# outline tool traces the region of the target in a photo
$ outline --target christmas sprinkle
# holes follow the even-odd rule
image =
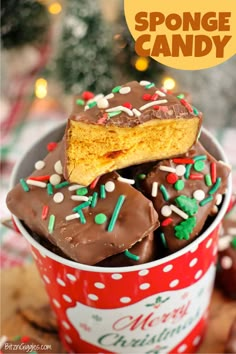
[[[87,104],[88,108],[90,109],[96,106],[97,106],[97,102],[93,101],[93,102]]]
[[[47,191],[48,195],[53,195],[53,187],[51,183],[48,183],[47,186]]]
[[[205,164],[203,160],[197,160],[194,164],[194,169],[195,171],[200,172],[204,169],[205,165]]]
[[[211,162],[210,167],[211,178],[213,185],[216,181],[216,164],[215,162]]]
[[[150,82],[145,80],[142,80],[138,83],[142,86],[146,86],[150,84]]]
[[[86,224],[86,220],[84,215],[82,209],[80,209],[79,208],[78,213],[80,217],[80,220],[81,224]]]
[[[204,199],[205,197],[205,193],[204,191],[199,189],[199,190],[194,191],[193,196],[197,201],[200,201]]]
[[[68,215],[65,217],[66,221],[69,221],[75,219],[80,218],[80,215],[77,213],[72,214]]]
[[[207,156],[205,155],[197,155],[193,157],[193,159],[194,161],[205,160],[207,159]]]
[[[54,165],[54,169],[57,174],[62,174],[63,173],[63,169],[62,164],[60,160],[58,160]]]
[[[171,218],[167,218],[165,219],[161,222],[161,226],[165,227],[169,225],[173,222],[173,219]]]
[[[189,240],[191,234],[193,230],[196,225],[196,217],[191,217],[186,220],[175,226],[175,235],[178,239],[183,240],[181,239]]]
[[[182,99],[180,99],[180,101],[187,109],[191,114],[193,111],[192,107],[191,106],[186,100]]]
[[[89,206],[90,206],[91,203],[89,199],[87,202],[84,202],[77,206],[73,208],[74,213],[75,212],[78,212],[80,210]]]
[[[40,188],[46,188],[47,184],[44,182],[39,181],[30,179],[26,179],[28,180],[26,181],[28,185],[32,185]]]
[[[132,110],[134,114],[136,117],[140,117],[141,116],[141,112],[135,108],[132,109]]]
[[[160,236],[164,247],[167,248],[167,244],[166,239],[164,233],[160,233]]]
[[[159,100],[150,102],[140,107],[139,110],[142,111],[153,106],[166,103],[169,102],[165,99],[161,100]]]
[[[211,195],[215,193],[219,188],[221,184],[221,178],[219,177],[217,178],[215,183],[209,191],[210,196]]]
[[[105,186],[106,185],[102,184],[100,186],[100,197],[101,199],[105,199],[106,197],[106,193]]]
[[[46,220],[47,216],[48,216],[49,206],[45,205],[43,207],[41,216],[42,220]]]
[[[205,177],[205,182],[208,187],[212,186],[212,182],[210,174],[206,174]]]
[[[170,206],[166,205],[161,208],[161,213],[164,217],[168,217],[172,214],[172,210],[171,210]]]
[[[194,160],[189,158],[174,158],[173,161],[174,163],[179,164],[193,164],[194,162]]]
[[[56,185],[60,183],[61,181],[61,177],[57,174],[53,174],[51,175],[49,180],[52,185]]]
[[[95,220],[94,218],[96,224],[100,225],[106,222],[107,218],[107,216],[105,214],[101,213],[100,213],[95,216]]]
[[[194,198],[190,198],[184,195],[181,195],[176,198],[175,197],[175,201],[178,207],[180,207],[187,215],[192,216],[197,213],[198,209],[198,205],[195,199]]]
[[[166,179],[169,184],[173,184],[176,183],[176,182],[178,179],[177,175],[174,173],[169,173],[166,177]]]
[[[82,98],[86,101],[87,101],[93,98],[94,96],[94,94],[92,92],[88,91],[84,91],[82,94]]]
[[[72,195],[71,198],[72,200],[77,201],[87,201],[90,199],[86,196]]]
[[[119,213],[123,204],[125,200],[125,196],[124,195],[120,195],[117,202],[112,215],[110,222],[108,226],[108,232],[112,232],[114,228],[116,222],[119,215]]]
[[[55,223],[55,215],[51,214],[49,220],[48,226],[48,230],[50,234],[53,232]]]
[[[110,99],[114,98],[114,94],[112,93],[109,94],[104,97],[106,99]]]
[[[122,112],[120,111],[114,111],[116,112],[112,112],[108,113],[108,117],[111,118],[116,116],[120,114]]]
[[[150,83],[146,85],[145,84],[145,89],[149,89],[155,86],[155,84],[154,83]]]
[[[158,182],[153,182],[152,184],[152,188],[151,195],[152,197],[156,197],[158,193]]]
[[[165,201],[168,201],[169,199],[169,195],[167,191],[167,190],[164,185],[160,185],[160,188],[159,188],[162,194]]]
[[[116,179],[120,182],[126,183],[131,185],[134,184],[135,184],[135,180],[133,179],[124,178],[120,176]]]
[[[65,182],[62,182],[54,186],[56,188],[54,189],[58,189],[68,186],[70,183],[67,181],[63,181]]]
[[[45,166],[45,162],[41,160],[40,160],[36,162],[34,166],[36,170],[40,170],[44,168]]]
[[[188,219],[188,215],[184,212],[175,206],[176,205],[171,204],[170,206],[171,210],[177,214],[184,219]]]
[[[129,87],[122,87],[119,91],[120,94],[128,94],[131,90],[131,88]]]
[[[184,177],[187,179],[189,179],[191,167],[192,167],[192,164],[187,164],[186,167],[186,171]]]
[[[54,194],[53,198],[54,202],[59,204],[60,203],[64,200],[64,196],[63,193],[59,192],[55,194]]]
[[[27,192],[30,190],[26,182],[22,177],[20,180],[20,183],[24,191]]]
[[[101,98],[97,103],[98,108],[101,109],[105,109],[109,107],[109,103],[107,99],[105,98]]]
[[[39,181],[48,181],[50,177],[50,175],[46,175],[42,176],[33,176],[29,177],[29,179]]]
[[[157,90],[156,92],[160,97],[164,97],[167,95],[165,93],[159,90]]]
[[[96,192],[94,192],[92,197],[91,206],[93,208],[96,206],[98,198],[98,193]]]
[[[86,187],[82,187],[78,189],[77,188],[76,193],[77,195],[82,196],[86,195],[88,193],[88,189]]]
[[[54,142],[51,142],[47,144],[47,149],[50,153],[52,151],[57,147],[58,143]]]
[[[213,200],[213,196],[210,196],[202,200],[199,204],[200,206],[204,206]]]
[[[184,94],[180,94],[176,96],[178,97],[176,98],[180,99],[184,99],[185,95]]]
[[[140,257],[134,254],[127,250],[125,250],[124,253],[124,255],[131,259],[131,260],[138,261],[139,261]]]
[[[180,191],[184,189],[184,181],[183,180],[179,180],[174,184],[174,188],[178,191]]]
[[[115,183],[113,181],[109,181],[105,183],[105,190],[108,192],[113,192],[115,189]]]
[[[201,174],[199,173],[194,173],[190,174],[189,178],[192,180],[201,180],[205,177]]]
[[[118,111],[122,111],[126,113],[130,116],[133,116],[134,115],[133,111],[123,106],[117,106],[106,110],[107,113],[110,114],[108,113],[113,113]]]
[[[117,86],[112,89],[112,93],[118,93],[120,91],[121,87],[122,86]]]
[[[183,177],[186,172],[186,167],[184,165],[180,164],[176,166],[176,175],[180,177],[181,177],[182,175]]]
[[[73,184],[75,185],[70,185],[68,188],[69,191],[73,191],[79,189],[79,188],[83,188],[85,186],[78,184]]]
[[[80,106],[84,106],[85,102],[83,99],[77,99],[76,102],[76,104]]]
[[[176,171],[176,169],[172,167],[161,165],[159,166],[159,170],[168,172],[172,172],[175,173]]]

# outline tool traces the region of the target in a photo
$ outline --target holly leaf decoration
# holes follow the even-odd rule
[[[175,226],[175,235],[178,239],[183,240],[181,239],[189,240],[190,236],[193,230],[196,225],[196,217],[191,217],[186,220]]]
[[[187,215],[192,216],[197,213],[198,209],[198,205],[196,199],[187,197],[188,196],[180,195],[175,200],[176,203],[178,207],[180,207]]]

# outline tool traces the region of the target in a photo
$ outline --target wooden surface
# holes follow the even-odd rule
[[[5,335],[11,337],[18,335],[27,335],[39,340],[45,344],[52,343],[55,349],[55,353],[64,352],[59,342],[56,323],[55,319],[48,306],[48,299],[42,282],[37,271],[36,266],[34,264],[23,267],[18,267],[5,270],[1,272],[1,287],[2,291],[1,304],[1,335]],[[224,353],[224,349],[226,340],[231,323],[236,316],[236,302],[225,298],[218,290],[214,290],[211,303],[209,325],[206,335],[202,344],[197,353]]]

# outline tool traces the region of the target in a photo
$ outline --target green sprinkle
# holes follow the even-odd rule
[[[215,193],[219,188],[221,184],[221,178],[219,177],[217,178],[215,183],[209,191],[210,196],[211,195]]]
[[[197,116],[199,113],[198,109],[195,107],[192,107],[193,109],[194,116],[195,114]]]
[[[49,220],[48,226],[48,230],[50,234],[53,232],[55,223],[55,215],[51,214]]]
[[[188,197],[184,195],[181,195],[176,198],[175,197],[175,201],[178,207],[180,207],[187,215],[192,216],[197,213],[198,209],[198,205],[196,200],[193,198]]]
[[[98,103],[94,101],[88,104],[89,109],[90,108],[92,108],[96,106],[97,104]]]
[[[47,191],[48,195],[53,195],[53,187],[51,183],[48,183],[47,186]]]
[[[80,196],[84,196],[88,193],[88,189],[86,187],[82,187],[76,190],[76,194]]]
[[[99,225],[100,225],[106,222],[107,218],[107,216],[105,214],[101,213],[100,213],[96,215],[95,218],[95,223]]]
[[[85,101],[81,99],[77,99],[76,102],[77,105],[83,106],[85,103]]]
[[[180,94],[176,96],[178,97],[176,98],[180,99],[184,99],[185,95],[184,94]]]
[[[60,183],[54,186],[56,187],[54,188],[58,189],[68,186],[70,183],[67,181],[65,181]]]
[[[111,118],[120,114],[122,112],[120,111],[113,111],[115,112],[110,112],[108,113],[108,117]]]
[[[146,174],[140,174],[136,176],[138,177],[137,178],[141,180],[144,180],[146,178]]]
[[[102,184],[100,186],[100,197],[101,199],[105,199],[106,197],[106,193],[105,186],[106,185]]]
[[[205,205],[213,200],[213,196],[210,196],[202,200],[199,204],[201,206],[205,206]]]
[[[186,167],[186,171],[184,177],[187,179],[189,179],[191,167],[192,167],[192,164],[187,164]]]
[[[164,185],[160,185],[160,187],[159,188],[162,194],[165,201],[168,201],[169,199],[169,195]]]
[[[146,84],[145,89],[149,89],[155,86],[155,84],[153,83],[151,83],[147,85]]]
[[[113,231],[115,224],[119,214],[121,208],[124,202],[125,198],[125,196],[124,195],[120,195],[116,204],[115,208],[114,208],[112,216],[110,222],[108,226],[108,232],[109,232]]]
[[[80,220],[81,224],[86,224],[86,220],[82,210],[80,210],[82,209],[78,210],[78,213],[80,217]]]
[[[20,183],[24,191],[27,192],[30,190],[26,182],[22,177],[20,180]]]
[[[79,212],[79,210],[80,210],[89,206],[90,206],[91,202],[89,201],[85,201],[87,202],[84,202],[74,208],[73,209],[74,212]]]
[[[96,192],[94,192],[92,198],[91,203],[91,207],[94,208],[96,206],[98,198],[98,193]]]
[[[14,337],[13,340],[16,341],[21,339],[21,337],[22,336],[18,335]]]
[[[191,234],[193,230],[196,225],[196,217],[189,217],[188,219],[182,222],[175,226],[174,231],[175,229],[175,237],[181,240],[186,239],[184,240],[189,240]]]
[[[112,93],[118,93],[121,88],[121,86],[117,86],[112,89]]]
[[[199,172],[203,170],[205,166],[205,164],[203,160],[197,160],[194,164],[194,170]]]
[[[178,191],[180,191],[184,189],[184,185],[185,185],[183,180],[179,180],[174,184],[174,188]]]
[[[208,187],[212,186],[212,182],[210,174],[206,174],[205,177],[205,182]]]
[[[164,233],[162,233],[160,234],[161,240],[162,242],[164,247],[167,248],[167,244],[166,239]]]
[[[205,160],[207,159],[207,156],[205,155],[198,155],[194,157],[193,158],[194,161]]]
[[[126,256],[131,259],[135,261],[139,261],[140,257],[134,254],[127,250],[124,251],[125,256]]]
[[[236,249],[236,236],[234,236],[231,242],[232,247],[235,249]]]

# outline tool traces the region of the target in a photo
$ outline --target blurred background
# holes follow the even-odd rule
[[[1,136],[1,179],[0,200],[4,202],[9,186],[9,178],[16,161],[40,136],[57,125],[59,121],[66,119],[71,111],[73,94],[77,94],[87,90],[97,93],[107,93],[115,86],[131,80],[149,80],[172,92],[185,93],[186,98],[191,100],[194,105],[204,113],[204,125],[211,130],[223,146],[234,169],[236,164],[236,55],[221,65],[210,69],[195,71],[176,70],[162,65],[151,59],[137,56],[134,50],[134,43],[125,22],[122,0],[2,0],[1,5],[1,87],[0,110]],[[2,229],[2,242],[12,242],[6,230]],[[2,202],[1,219],[8,218],[9,213]],[[11,261],[18,262],[15,255]],[[5,261],[10,262],[7,254]],[[236,183],[234,172],[234,183]]]

